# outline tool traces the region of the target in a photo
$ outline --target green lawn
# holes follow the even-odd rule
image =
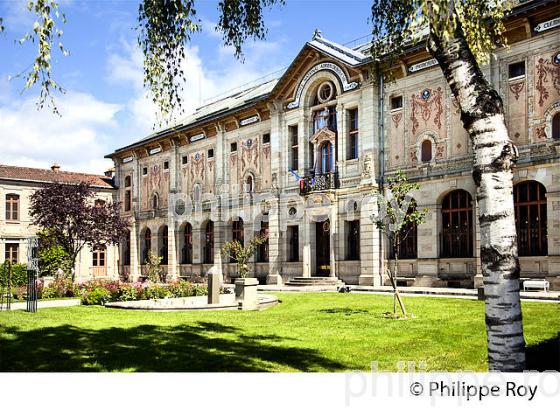
[[[408,310],[417,317],[412,320],[403,321],[384,319],[382,313],[392,307],[392,297],[376,295],[321,293],[283,293],[278,295],[282,302],[279,306],[260,312],[150,312],[115,310],[99,307],[44,308],[35,315],[20,311],[0,312],[0,371],[324,371],[369,370],[372,361],[377,361],[381,370],[396,371],[398,361],[425,362],[426,371],[487,370],[483,303],[475,300],[435,298],[405,297]],[[529,368],[541,370],[560,368],[560,304],[527,302],[523,306],[525,336],[527,341]]]

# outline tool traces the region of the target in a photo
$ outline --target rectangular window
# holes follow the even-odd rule
[[[147,175],[148,171],[147,167],[143,167],[142,171],[142,175],[145,176]]]
[[[509,74],[508,78],[513,78],[523,76],[525,75],[525,63],[526,62],[523,61],[515,63],[509,65]]]
[[[403,97],[401,96],[391,97],[391,109],[393,110],[402,108],[403,104]]]
[[[15,264],[19,262],[19,244],[9,243],[8,242],[5,246],[5,260],[11,262]]]
[[[266,144],[270,143],[270,134],[268,133],[264,134],[263,135],[263,144]]]
[[[236,152],[237,150],[237,143],[235,142],[233,143],[231,143],[230,147],[230,151],[232,152]]]
[[[347,260],[360,260],[360,224],[358,219],[353,221],[346,221],[347,237]]]
[[[347,159],[349,160],[358,158],[358,140],[359,136],[358,121],[358,109],[353,109],[348,111],[349,127],[349,134],[347,155]]]
[[[214,156],[214,151],[213,149],[209,149],[208,152],[208,158],[213,158]]]
[[[170,162],[166,161],[164,163],[163,169],[164,167],[164,170],[168,170],[169,168],[169,163]]]
[[[288,226],[288,262],[295,262],[299,261],[299,226]]]
[[[19,203],[20,199],[19,195],[13,194],[7,194],[6,197],[6,203],[5,201],[6,209],[6,221],[19,221]]]
[[[188,155],[187,157],[186,155],[182,157],[182,164],[184,165],[188,163]]]
[[[297,126],[289,126],[290,149],[290,164],[292,170],[298,170],[298,128]]]

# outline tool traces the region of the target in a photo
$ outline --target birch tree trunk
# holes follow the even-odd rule
[[[522,371],[525,367],[525,344],[523,333],[519,288],[519,269],[512,189],[512,167],[517,157],[517,150],[509,138],[504,119],[502,99],[485,79],[467,43],[462,29],[459,23],[455,35],[446,40],[432,33],[429,42],[430,51],[437,60],[450,87],[461,109],[461,120],[471,139],[474,157],[473,178],[477,188],[477,199],[479,207],[480,241],[482,271],[484,278],[485,312],[488,343],[488,362],[490,371]]]

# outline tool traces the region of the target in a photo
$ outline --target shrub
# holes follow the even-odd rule
[[[12,264],[11,282],[11,286],[14,287],[23,286],[27,284],[27,266],[24,264]],[[7,286],[8,270],[8,262],[4,262],[0,267],[0,286]]]
[[[138,294],[137,290],[134,286],[127,284],[121,284],[121,285],[114,300],[119,301],[130,301],[137,300]]]
[[[87,305],[102,305],[106,303],[110,298],[110,292],[106,288],[102,287],[95,287],[92,289],[87,289],[84,293],[81,299],[82,304]]]

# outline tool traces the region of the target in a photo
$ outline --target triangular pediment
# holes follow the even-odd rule
[[[316,133],[312,135],[309,140],[312,144],[316,145],[320,145],[321,143],[325,141],[329,141],[334,142],[336,134],[331,130],[327,127],[323,127],[315,132]]]
[[[327,69],[337,77],[344,92],[357,88],[364,78],[370,58],[362,53],[330,41],[319,35],[315,34],[313,39],[305,44],[291,64],[281,77],[271,93],[273,99],[283,101],[288,104],[288,108],[294,108],[299,105],[297,91],[302,88],[310,77],[317,72]]]

